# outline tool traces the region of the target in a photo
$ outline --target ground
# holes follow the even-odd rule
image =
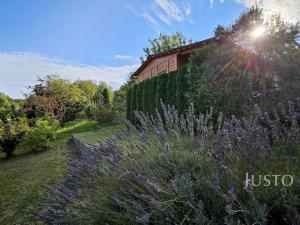
[[[78,121],[67,124],[65,127],[58,130],[56,136],[56,140],[52,142],[51,146],[48,150],[38,153],[22,152],[22,150],[18,150],[13,158],[6,160],[4,154],[0,153],[0,224],[6,225],[15,224],[37,224],[36,218],[37,212],[37,204],[39,199],[43,193],[45,184],[49,184],[54,185],[63,175],[66,168],[64,161],[65,156],[72,150],[67,142],[73,134],[91,144],[96,144],[104,140],[112,134],[118,131],[124,125],[114,124],[102,128],[94,121]]]

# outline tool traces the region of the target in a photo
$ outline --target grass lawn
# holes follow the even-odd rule
[[[66,168],[64,161],[64,158],[67,153],[72,150],[66,143],[73,134],[92,144],[95,144],[102,141],[112,134],[125,127],[119,124],[111,125],[101,129],[95,121],[81,121],[67,124],[65,127],[58,130],[56,135],[56,139],[51,145],[50,149],[39,153],[35,153],[16,151],[16,155],[7,161],[4,154],[0,154],[0,225],[23,224],[28,225],[33,224],[37,224],[36,218],[37,210],[37,203],[40,197],[43,193],[43,185],[49,183],[53,184],[62,176]]]

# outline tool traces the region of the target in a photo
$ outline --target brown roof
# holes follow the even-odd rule
[[[220,37],[215,37],[207,39],[190,44],[186,45],[171,49],[171,50],[160,53],[155,55],[151,55],[147,57],[146,61],[131,75],[134,76],[138,73],[144,68],[145,68],[148,63],[154,59],[160,57],[175,53],[198,48],[213,42],[219,41],[224,38]]]

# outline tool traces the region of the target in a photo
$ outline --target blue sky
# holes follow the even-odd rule
[[[37,77],[52,74],[58,74],[67,79],[74,80],[79,78],[83,79],[104,80],[117,89],[127,78],[129,73],[137,68],[139,64],[139,58],[143,53],[142,48],[148,45],[147,38],[157,36],[159,32],[170,33],[177,31],[183,32],[188,39],[201,40],[212,36],[214,28],[219,24],[228,25],[247,7],[256,2],[251,0],[124,0],[46,0],[42,1],[30,0],[10,0],[8,1],[0,1],[0,90],[13,97],[22,97],[22,92],[26,92],[26,86],[33,84]],[[266,0],[262,3],[267,7],[277,7],[282,10],[277,0]],[[300,6],[298,0],[282,0],[293,3],[292,8],[298,7],[294,17],[299,15]]]

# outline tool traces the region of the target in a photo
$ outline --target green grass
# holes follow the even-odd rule
[[[76,136],[82,140],[90,144],[95,145],[103,141],[112,135],[115,134],[120,131],[125,129],[125,125],[123,124],[111,124],[113,125],[99,127],[98,129],[86,132],[79,133],[75,133]]]
[[[0,225],[21,224],[29,225],[32,224],[38,224],[36,219],[37,211],[37,204],[39,199],[43,193],[45,184],[55,184],[63,175],[66,170],[66,166],[64,162],[65,155],[72,150],[66,143],[74,133],[75,135],[92,144],[102,141],[110,135],[124,127],[123,125],[115,124],[104,128],[108,131],[101,130],[97,123],[94,121],[76,121],[66,124],[66,126],[58,130],[56,134],[56,140],[51,143],[51,147],[46,151],[38,153],[25,152],[21,150],[16,151],[15,156],[8,160],[6,159],[4,154],[0,154]]]

